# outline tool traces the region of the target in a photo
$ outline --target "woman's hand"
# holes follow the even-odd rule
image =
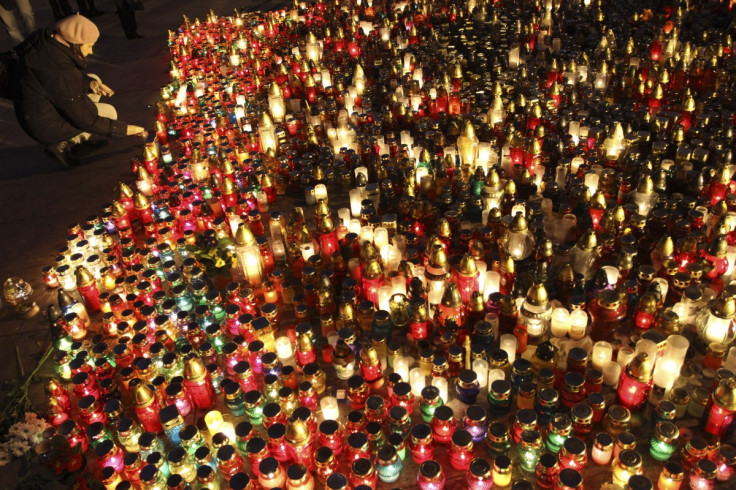
[[[148,133],[147,132],[143,127],[132,125],[128,125],[127,128],[127,133],[125,133],[129,136],[139,136],[143,138],[146,138]]]
[[[114,91],[109,87],[101,82],[94,79],[90,84],[90,90],[93,94],[110,97],[114,95]]]

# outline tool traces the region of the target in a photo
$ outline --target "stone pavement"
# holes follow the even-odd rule
[[[102,205],[112,200],[118,181],[133,182],[128,160],[142,153],[143,140],[131,137],[111,141],[107,147],[84,160],[84,164],[68,171],[43,154],[42,147],[25,135],[17,125],[12,106],[7,100],[0,99],[0,284],[11,276],[21,276],[33,286],[35,299],[42,311],[56,299],[56,292],[45,288],[41,273],[42,267],[52,264],[57,251],[64,245],[67,225],[83,221],[87,216],[99,213]],[[159,89],[167,82],[169,61],[166,32],[181,25],[182,14],[203,19],[211,8],[219,15],[229,15],[233,9],[262,10],[276,8],[284,3],[235,0],[144,0],[145,10],[137,13],[139,32],[145,38],[128,41],[124,36],[112,0],[97,0],[96,6],[106,14],[92,20],[100,27],[101,35],[89,64],[89,71],[97,74],[116,92],[109,102],[116,106],[120,120],[152,129],[154,118],[152,107],[158,97]],[[0,360],[0,384],[16,378],[20,372],[16,351],[26,373],[31,371],[49,343],[48,325],[42,314],[25,321],[17,320],[6,304],[0,311]],[[53,25],[53,19],[49,5],[45,0],[31,0],[38,27]],[[7,34],[0,26],[0,52],[13,47]],[[0,471],[0,488],[14,488],[7,482],[15,471]],[[32,392],[33,400],[42,401],[42,389],[36,384]],[[52,366],[50,361],[43,372],[50,375]],[[0,390],[0,404],[4,394]]]

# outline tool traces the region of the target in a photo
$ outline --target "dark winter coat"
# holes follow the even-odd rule
[[[19,53],[20,59],[16,73],[18,84],[17,94],[14,101],[17,119],[25,131],[33,138],[43,144],[54,144],[73,137],[83,132],[106,136],[126,136],[127,124],[116,120],[98,116],[96,107],[89,97],[91,79],[82,70],[87,67],[85,61],[75,54],[72,48],[61,43],[51,37],[52,31],[46,29],[33,33],[20,47]]]

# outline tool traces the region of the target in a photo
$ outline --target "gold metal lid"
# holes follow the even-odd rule
[[[651,380],[653,369],[653,363],[646,352],[640,352],[637,356],[632,359],[626,367],[626,374],[640,382],[647,382]]]
[[[543,307],[548,305],[549,299],[548,294],[546,288],[542,282],[539,282],[532,285],[527,292],[526,301],[530,304],[534,306]]]

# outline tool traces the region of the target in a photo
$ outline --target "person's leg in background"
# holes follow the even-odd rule
[[[11,38],[14,45],[20,43],[25,39],[19,27],[14,11],[13,4],[15,2],[9,1],[11,2],[0,2],[0,20],[7,30],[8,34]]]
[[[19,13],[25,29],[25,36],[36,30],[36,25],[33,10],[30,4],[30,0],[15,0],[18,8]]]
[[[67,0],[49,0],[49,3],[52,9],[53,15],[55,20],[60,20],[73,14],[72,9]]]
[[[86,17],[89,17],[90,13],[90,11],[87,0],[76,0],[77,2],[78,8],[78,12],[82,15]]]
[[[127,39],[134,39],[142,37],[137,32],[137,23],[135,19],[135,10],[128,0],[115,0],[118,15],[124,32]]]

